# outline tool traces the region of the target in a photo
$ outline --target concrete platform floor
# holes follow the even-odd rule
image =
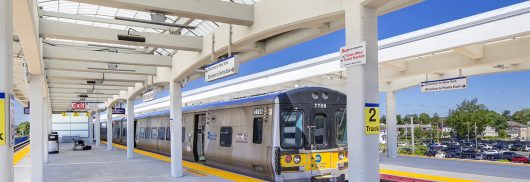
[[[199,182],[214,181],[218,182],[229,181],[218,177],[195,171],[195,173],[185,172],[191,170],[184,168],[184,176],[179,178],[172,178],[170,175],[170,165],[169,163],[138,154],[135,154],[135,159],[130,160],[126,159],[126,151],[116,148],[112,151],[107,151],[105,147],[94,147],[89,151],[72,151],[72,144],[61,144],[59,154],[49,154],[49,161],[44,168],[44,181],[47,182],[147,182],[184,182],[195,181]],[[31,164],[31,156],[29,155],[19,163],[15,168],[15,182],[29,182],[29,176]]]
[[[415,157],[405,156],[399,156],[398,158],[392,159],[387,158],[382,155],[380,165],[383,174],[385,170],[389,170],[405,172],[412,172],[412,173],[438,176],[442,177],[440,181],[454,181],[452,180],[443,180],[443,178],[453,178],[464,179],[470,181],[499,182],[530,182],[530,165],[513,165],[499,164],[483,163],[475,161],[452,160],[432,158]]]

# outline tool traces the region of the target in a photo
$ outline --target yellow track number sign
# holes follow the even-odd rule
[[[6,97],[5,93],[0,93],[0,146],[3,145],[5,145],[7,136],[6,135],[6,118],[5,101],[5,97]]]
[[[378,135],[380,132],[380,115],[379,104],[373,103],[365,103],[365,110],[364,108],[365,114],[365,134],[368,135]]]

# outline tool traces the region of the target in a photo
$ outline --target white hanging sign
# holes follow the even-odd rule
[[[205,81],[209,82],[215,80],[235,74],[237,74],[239,70],[239,65],[238,61],[237,56],[233,56],[217,62],[209,65],[205,68],[206,70],[205,77]]]
[[[342,68],[346,68],[366,64],[366,43],[367,42],[363,41],[354,44],[350,46],[347,46],[341,47],[340,52],[340,59],[341,57],[340,63],[340,67]]]
[[[458,77],[456,78],[445,79],[421,82],[420,84],[421,92],[432,92],[441,91],[456,90],[463,89],[467,88],[467,78],[465,77]]]
[[[155,92],[154,90],[150,90],[152,91],[145,92],[142,96],[144,102],[150,101],[155,99]]]

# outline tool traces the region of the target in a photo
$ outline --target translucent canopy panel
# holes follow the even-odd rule
[[[123,17],[147,20],[151,20],[150,12],[135,11],[131,10],[114,8],[96,5],[75,2],[64,0],[38,0],[38,6],[41,7],[43,11],[57,12],[92,17],[113,19],[116,17]],[[197,29],[191,29],[175,28],[172,32],[152,28],[138,27],[133,27],[125,25],[104,23],[92,21],[87,21],[83,20],[62,18],[49,16],[44,16],[43,19],[86,25],[107,28],[123,30],[131,30],[139,32],[164,33],[174,33],[189,36],[201,36],[210,33],[220,26],[216,22],[166,15],[165,23],[170,23],[186,25],[197,26]],[[158,48],[150,51],[155,54],[164,55],[172,55],[175,50]],[[231,2],[251,5],[259,1],[257,0],[234,0]],[[135,48],[144,49],[136,46],[130,46]]]

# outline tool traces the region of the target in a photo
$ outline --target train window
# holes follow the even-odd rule
[[[170,127],[167,127],[166,130],[166,140],[169,141],[170,141]]]
[[[344,111],[336,111],[335,116],[336,125],[337,139],[337,145],[347,145],[347,121],[346,112]]]
[[[150,139],[151,137],[151,128],[150,127],[146,127],[145,132],[145,137],[146,139]]]
[[[182,127],[182,141],[184,144],[185,140],[185,135],[186,137],[185,132],[185,127]]]
[[[125,137],[126,137],[127,132],[125,131],[128,129],[124,128],[123,128],[122,132],[122,136]]]
[[[157,128],[152,128],[151,137],[151,139],[158,139],[158,132]]]
[[[253,143],[260,144],[262,143],[262,139],[263,125],[263,118],[259,117],[260,118],[254,118],[253,125]]]
[[[139,138],[145,138],[145,127],[144,129],[143,127],[139,129]]]
[[[312,145],[322,146],[326,145],[328,140],[327,131],[327,119],[326,115],[321,113],[316,113],[312,122],[312,127],[310,131],[311,133],[311,139],[310,141]]]
[[[225,147],[231,147],[232,141],[232,127],[221,127],[220,134],[220,146]]]
[[[303,112],[301,111],[294,111],[292,112],[282,112],[281,115],[281,142],[282,148],[293,148],[295,149],[304,147],[303,146]]]
[[[164,139],[166,135],[165,133],[166,129],[165,127],[160,127],[158,130],[158,140],[164,140]]]

